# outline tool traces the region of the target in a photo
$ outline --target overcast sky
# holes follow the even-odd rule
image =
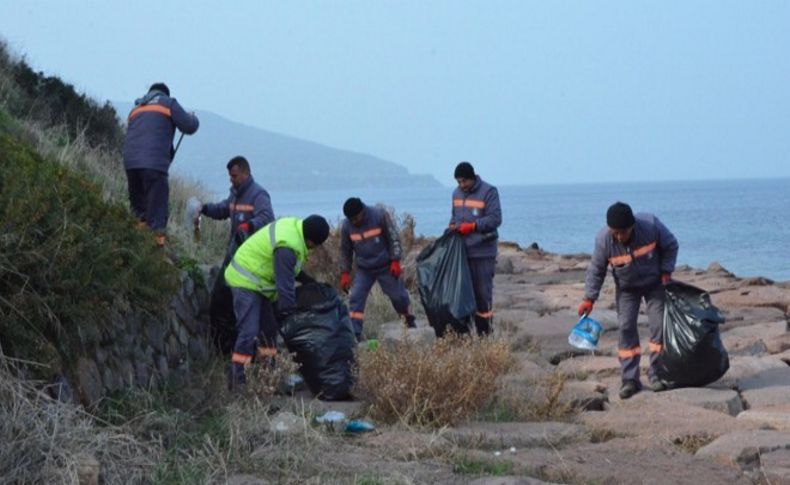
[[[402,164],[415,173],[430,173],[449,185],[456,162],[469,159],[485,179],[497,184],[517,184],[790,176],[790,2],[784,1],[433,1],[233,1],[229,2],[0,0],[0,35],[38,70],[59,76],[97,99],[130,101],[144,93],[152,82],[165,81],[186,109],[205,109],[239,122],[337,147],[371,154]]]

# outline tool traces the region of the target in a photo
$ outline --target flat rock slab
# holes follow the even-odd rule
[[[718,387],[739,388],[741,381],[745,379],[750,378],[768,370],[775,369],[787,369],[788,365],[778,357],[774,356],[765,356],[761,357],[751,356],[732,356],[730,359],[730,367],[723,377],[717,381],[713,387]]]
[[[579,409],[589,411],[603,411],[609,401],[608,397],[607,386],[598,381],[588,380],[590,381],[566,381],[558,398],[559,404],[565,404],[575,409]]]
[[[610,430],[623,436],[660,437],[670,442],[690,436],[719,436],[737,429],[749,429],[755,427],[752,423],[743,422],[721,412],[707,409],[684,402],[662,398],[664,393],[653,393],[649,391],[644,391],[625,401],[610,396],[609,408],[608,412],[585,412],[580,414],[579,420],[588,427]]]
[[[378,339],[382,345],[387,345],[407,341],[414,344],[427,345],[433,344],[436,340],[436,336],[433,328],[422,322],[418,322],[417,328],[407,328],[404,323],[398,321],[386,323],[381,325],[378,332]]]
[[[790,449],[790,432],[767,430],[750,430],[748,431],[735,431],[721,436],[709,444],[696,451],[696,456],[713,458],[722,463],[745,470],[756,470],[760,464],[760,454]]]
[[[711,484],[741,484],[748,485],[753,483],[735,469],[722,466],[712,460],[696,458],[692,455],[681,451],[678,447],[662,439],[644,437],[637,440],[630,438],[614,438],[605,442],[576,444],[560,450],[534,448],[513,454],[504,453],[497,459],[513,463],[514,471],[552,482],[580,484],[653,484],[658,485],[673,484],[704,485]],[[490,451],[486,458],[490,459]]]
[[[671,401],[676,400],[692,405],[734,416],[738,416],[743,410],[743,404],[740,397],[736,391],[727,389],[699,388],[682,388],[669,390],[658,394],[656,398],[663,398]]]
[[[790,402],[790,367],[786,366],[783,368],[776,368],[767,370],[746,378],[738,380],[737,386],[741,391],[742,397],[748,408],[760,408],[779,405]]]
[[[766,453],[760,455],[760,462],[761,466],[760,471],[764,476],[768,483],[775,485],[783,485],[790,484],[790,450],[784,449]]]
[[[775,430],[790,431],[790,404],[783,404],[777,406],[748,410],[741,413],[737,416],[738,420],[742,420],[752,422],[762,427],[770,427]]]
[[[558,370],[564,374],[571,376],[585,375],[590,374],[607,376],[612,375],[620,375],[621,370],[619,361],[616,357],[608,356],[582,356],[568,359],[561,362],[558,366]],[[644,358],[640,360],[640,368],[646,369],[649,365],[649,359]]]
[[[787,323],[784,319],[767,323],[758,323],[746,326],[741,326],[722,333],[720,337],[724,340],[732,336],[749,336],[759,338],[767,341],[775,337],[781,336],[788,333]]]
[[[589,436],[584,427],[576,424],[557,422],[516,422],[494,423],[477,422],[460,427],[448,429],[445,437],[452,442],[467,448],[494,449],[498,450],[512,448],[560,447],[570,443],[588,440]]]

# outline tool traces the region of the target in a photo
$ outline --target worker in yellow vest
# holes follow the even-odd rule
[[[229,385],[232,390],[245,385],[244,367],[252,361],[257,347],[257,353],[260,358],[272,360],[276,357],[277,320],[281,321],[296,309],[295,282],[307,283],[315,281],[302,271],[309,250],[323,244],[329,235],[329,226],[326,220],[318,215],[311,215],[303,220],[291,217],[279,219],[265,226],[247,239],[237,251],[224,273],[226,283],[231,289],[236,322],[237,338],[233,349]]]

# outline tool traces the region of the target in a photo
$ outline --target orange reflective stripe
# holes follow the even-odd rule
[[[233,351],[232,356],[232,363],[241,364],[247,364],[251,362],[254,356],[238,353]]]
[[[467,207],[481,209],[485,208],[485,202],[480,200],[464,199],[453,199],[453,207]]]
[[[364,319],[364,312],[355,312],[353,311],[349,313],[350,318],[354,319],[358,319],[360,320]]]
[[[487,312],[476,312],[476,315],[479,316],[483,318],[490,318],[494,316],[494,312],[493,311],[489,311]]]
[[[620,359],[624,359],[633,358],[641,355],[641,346],[637,346],[629,349],[618,349],[618,355]]]
[[[166,244],[167,237],[163,234],[158,234],[156,235],[155,236],[155,241],[156,245],[160,247],[164,247]]]
[[[159,105],[153,104],[155,105],[147,105],[138,107],[132,110],[128,118],[129,122],[138,115],[144,112],[156,112],[164,115],[171,118],[171,111],[169,108]]]
[[[230,204],[230,208],[231,210],[240,211],[251,211],[255,210],[253,205],[245,204]]]
[[[636,258],[643,256],[649,253],[654,250],[656,246],[656,242],[652,242],[652,243],[642,246],[638,248],[633,251],[633,256]]]
[[[615,266],[625,265],[630,263],[632,260],[632,256],[629,254],[618,256],[614,256],[609,258],[609,263]]]
[[[656,242],[653,242],[646,245],[639,247],[632,251],[632,254],[628,254],[617,256],[613,256],[609,258],[609,263],[615,266],[625,265],[631,263],[634,258],[638,258],[643,256],[653,251],[656,247]]]
[[[649,342],[649,349],[651,353],[660,353],[663,347],[664,346],[660,343]]]
[[[363,239],[367,239],[381,235],[382,231],[383,230],[379,227],[370,229],[361,233],[351,233],[348,237],[353,241],[362,241]]]

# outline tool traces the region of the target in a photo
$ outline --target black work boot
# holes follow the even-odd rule
[[[650,387],[653,392],[660,392],[664,391],[668,389],[667,385],[661,381],[657,379],[652,381],[651,380]]]
[[[409,315],[405,315],[405,323],[408,329],[409,328],[417,328],[416,323],[416,319],[414,315],[413,315],[407,314]]]
[[[628,399],[637,393],[642,389],[636,381],[628,380],[623,382],[619,392],[619,397],[624,400]]]

